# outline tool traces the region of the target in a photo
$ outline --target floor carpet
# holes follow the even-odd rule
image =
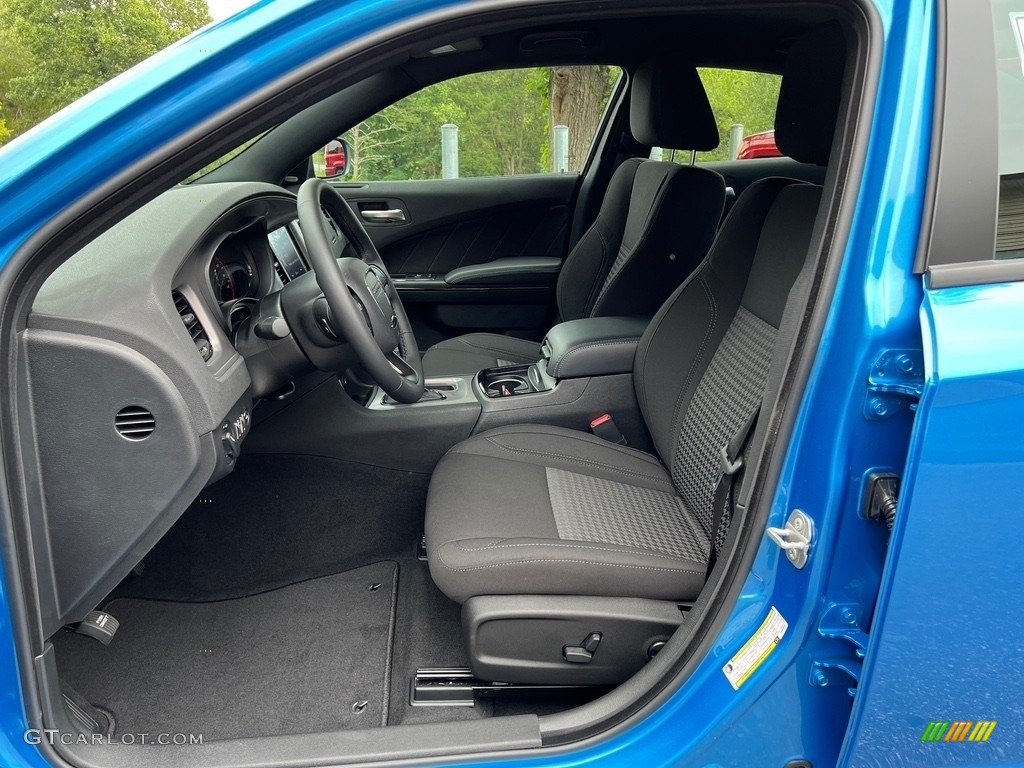
[[[384,725],[387,721],[399,565],[391,560],[245,597],[211,602],[183,602],[127,598],[112,599],[104,608],[122,623],[110,647],[69,632],[55,638],[57,664],[62,677],[95,704],[114,713],[117,733],[199,733],[205,740],[328,731]]]

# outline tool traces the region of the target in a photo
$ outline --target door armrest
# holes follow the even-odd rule
[[[497,285],[520,284],[553,284],[556,280],[562,264],[562,259],[552,257],[506,257],[483,263],[456,268],[445,275],[444,281],[450,285]]]

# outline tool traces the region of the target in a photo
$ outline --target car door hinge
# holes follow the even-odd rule
[[[842,685],[846,686],[850,696],[854,696],[859,683],[868,637],[862,628],[863,618],[863,609],[858,603],[830,603],[820,617],[818,623],[818,632],[823,638],[840,640],[852,645],[853,658],[845,657],[814,660],[811,666],[809,682],[814,687],[824,687]]]
[[[791,513],[784,528],[769,527],[765,530],[769,538],[786,553],[788,559],[795,568],[802,569],[805,565],[809,556],[814,534],[814,526],[813,519],[802,510],[794,509]]]
[[[923,356],[921,350],[907,349],[886,349],[880,353],[870,367],[863,411],[864,417],[869,420],[880,420],[888,418],[906,409],[915,410],[922,394],[924,383]]]

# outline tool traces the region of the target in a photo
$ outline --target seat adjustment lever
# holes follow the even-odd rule
[[[590,663],[601,642],[602,634],[598,632],[592,632],[578,645],[564,646],[562,650],[563,657],[570,663]]]

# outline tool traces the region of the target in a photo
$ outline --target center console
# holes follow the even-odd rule
[[[246,440],[246,452],[308,454],[426,474],[432,471],[442,456],[457,442],[489,429],[516,424],[539,424],[589,431],[594,420],[608,413],[631,447],[651,451],[652,445],[635,396],[632,372],[633,358],[646,321],[634,318],[595,318],[558,324],[547,333],[537,362],[490,369],[467,375],[428,378],[424,398],[413,404],[397,404],[373,383],[329,376],[312,376],[302,382],[294,395],[280,402],[268,401],[258,410],[257,421],[274,427],[257,429]]]
[[[474,375],[427,379],[425,397],[410,406],[396,403],[378,390],[366,406],[372,411],[436,409],[459,405],[479,404],[479,415],[472,433],[510,424],[538,423],[587,431],[594,419],[608,413],[613,415],[617,426],[631,444],[642,448],[649,447],[649,438],[637,405],[633,387],[632,370],[636,349],[648,322],[648,318],[608,317],[569,321],[554,326],[545,337],[537,362],[482,370]]]

